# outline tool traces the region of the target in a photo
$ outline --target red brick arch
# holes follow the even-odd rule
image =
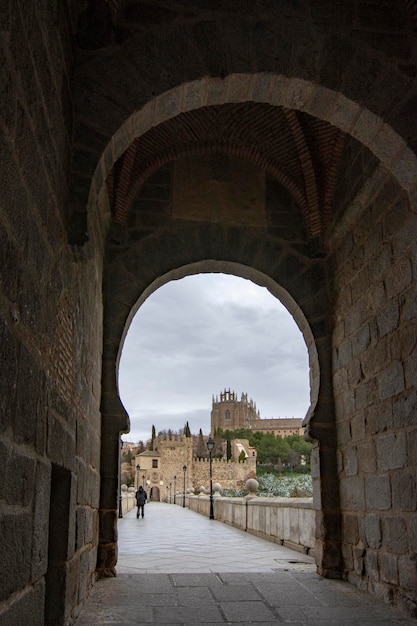
[[[261,102],[307,113],[312,116],[325,121],[355,138],[372,152],[406,192],[411,193],[416,191],[417,156],[407,145],[404,139],[398,134],[380,117],[341,94],[313,82],[269,73],[258,74],[231,74],[224,79],[214,78],[205,78],[176,87],[153,99],[139,110],[133,113],[115,133],[102,154],[94,174],[90,191],[89,202],[93,202],[118,158],[124,153],[135,138],[139,137],[155,126],[182,113],[206,106],[230,103],[253,102]]]

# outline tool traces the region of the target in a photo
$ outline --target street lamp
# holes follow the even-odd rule
[[[212,476],[212,454],[215,444],[214,440],[210,436],[206,443],[208,451],[209,451],[210,465],[210,513],[209,517],[210,519],[214,519],[213,503],[213,499]]]
[[[145,487],[145,474],[142,475],[143,487]]]
[[[136,483],[138,489],[139,486],[139,478],[140,466],[138,463],[136,466],[137,475],[136,476]]]
[[[176,478],[177,478],[175,474],[174,479],[174,504],[176,504]]]
[[[184,478],[183,487],[183,508],[185,508],[185,489],[186,473],[187,467],[185,464],[183,467]]]
[[[171,503],[171,488],[172,484],[170,481],[169,486],[169,503]]]

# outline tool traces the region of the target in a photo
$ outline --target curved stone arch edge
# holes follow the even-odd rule
[[[125,151],[135,137],[139,137],[154,127],[182,113],[208,106],[248,102],[264,103],[300,111],[327,122],[358,140],[374,154],[408,194],[417,197],[417,156],[407,145],[404,139],[388,124],[375,114],[346,97],[340,92],[336,92],[311,81],[269,73],[231,74],[224,78],[205,78],[185,83],[157,96],[129,117],[113,136],[104,151],[93,175],[88,200],[89,207],[97,199],[114,164]]]
[[[249,280],[258,285],[267,289],[274,297],[278,299],[292,317],[303,337],[308,352],[309,366],[310,398],[310,405],[303,420],[303,425],[305,429],[305,438],[310,440],[309,427],[310,420],[313,416],[318,399],[320,383],[320,370],[318,354],[313,334],[309,324],[303,312],[289,292],[267,275],[260,271],[237,262],[212,260],[208,259],[185,265],[174,269],[156,278],[141,294],[130,312],[125,324],[119,346],[116,362],[116,386],[120,405],[124,406],[119,393],[119,367],[124,344],[132,321],[139,309],[150,296],[158,289],[169,282],[182,279],[187,276],[211,273],[221,273],[235,276]]]
[[[92,208],[102,233],[107,230],[111,220],[105,181],[114,164],[135,138],[141,136],[153,127],[180,114],[203,107],[230,103],[259,102],[301,111],[328,122],[358,140],[372,152],[408,195],[412,206],[417,206],[417,157],[400,135],[374,113],[345,97],[342,93],[331,90],[311,81],[265,72],[250,74],[231,74],[223,79],[207,77],[185,83],[159,95],[131,115],[113,136],[103,153],[94,173],[89,193],[88,208]],[[304,421],[306,427],[314,414],[313,400]],[[311,392],[319,386],[310,384]]]

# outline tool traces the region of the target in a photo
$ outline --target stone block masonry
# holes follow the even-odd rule
[[[344,523],[355,518],[359,534],[344,533],[344,553],[353,555],[355,570],[347,574],[349,579],[375,591],[381,597],[393,597],[397,603],[408,610],[416,605],[411,588],[417,589],[417,571],[415,565],[415,551],[412,547],[413,521],[417,510],[416,485],[416,458],[412,451],[417,425],[411,409],[417,380],[405,375],[415,348],[409,344],[412,318],[402,319],[402,311],[408,311],[417,294],[416,283],[410,270],[415,263],[410,234],[416,232],[415,216],[397,185],[386,180],[368,201],[353,225],[349,248],[340,240],[333,250],[336,263],[335,281],[341,291],[335,296],[335,318],[343,321],[343,329],[334,336],[333,369],[335,381],[339,448],[341,461],[339,478]],[[368,219],[372,219],[372,229],[364,227]],[[405,227],[409,237],[400,236]],[[350,299],[342,298],[342,294],[350,293]],[[350,174],[347,168],[344,175],[348,179]],[[401,581],[407,579],[407,589]],[[362,260],[355,265],[354,258]]]
[[[294,317],[304,337],[310,360],[311,403],[304,421],[307,436],[314,440],[313,469],[317,570],[322,576],[343,577],[416,617],[416,606],[417,354],[417,218],[416,11],[412,0],[315,0],[245,3],[245,11],[236,12],[238,2],[94,1],[0,2],[0,490],[0,621],[8,626],[27,624],[71,626],[97,577],[114,577],[116,565],[120,435],[129,431],[129,418],[120,399],[117,376],[120,353],[131,318],[152,291],[189,273],[226,272],[257,282],[282,301]],[[171,463],[167,479],[193,464],[192,451]],[[175,194],[176,169],[182,180],[182,194]],[[214,189],[215,204],[200,195]],[[265,509],[258,518],[270,523]]]
[[[244,489],[247,479],[256,477],[256,464],[250,458],[243,462],[227,461],[223,460],[213,459],[212,463],[213,483],[219,483],[223,489]],[[209,459],[194,459],[192,463],[192,484],[196,492],[202,486],[209,489]]]
[[[159,499],[165,499],[175,487],[178,493],[182,493],[185,479],[186,490],[191,489],[198,491],[203,486],[208,489],[210,478],[210,465],[209,458],[199,458],[193,457],[193,438],[181,435],[173,435],[169,436],[158,436],[154,443],[154,451],[148,450],[136,456],[135,465],[140,465],[141,469],[139,474],[144,476],[149,489],[155,490],[159,495]],[[249,457],[244,462],[228,461],[216,458],[212,459],[212,465],[213,483],[220,483],[224,489],[243,489],[247,479],[256,476],[256,457]],[[185,476],[182,468],[186,466]]]

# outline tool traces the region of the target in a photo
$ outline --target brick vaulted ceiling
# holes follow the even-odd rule
[[[108,182],[112,198],[113,218],[117,223],[124,224],[134,201],[144,184],[157,170],[181,157],[193,155],[224,154],[248,160],[270,178],[274,179],[286,189],[303,213],[310,239],[321,235],[331,215],[331,206],[344,144],[344,134],[329,124],[302,113],[261,103],[243,103],[208,107],[182,114],[152,129],[140,137],[135,139],[116,164]]]
[[[332,202],[336,188],[345,140],[344,134],[329,124],[299,112],[265,104],[248,102],[203,108],[180,115],[153,128],[141,137],[136,138],[115,165],[108,179],[114,221],[118,224],[127,224],[130,211],[144,184],[158,169],[184,156],[222,153],[248,160],[268,177],[276,180],[285,188],[299,207],[304,217],[309,237],[313,239],[322,235],[331,217]],[[173,2],[166,0],[73,0],[74,19],[77,24],[77,43],[81,50],[95,51],[114,45],[124,45],[131,36],[181,20],[211,20],[214,14],[237,6],[232,0],[213,2],[206,0],[180,0]],[[352,28],[362,32],[364,25],[358,17],[364,12],[370,22],[373,9],[377,18],[379,3],[362,0],[354,0],[350,3]],[[417,0],[386,0],[383,5],[398,10],[414,31],[417,29]],[[270,11],[275,3],[248,3],[248,19],[264,19],[263,7]],[[306,3],[313,17],[315,1]]]

